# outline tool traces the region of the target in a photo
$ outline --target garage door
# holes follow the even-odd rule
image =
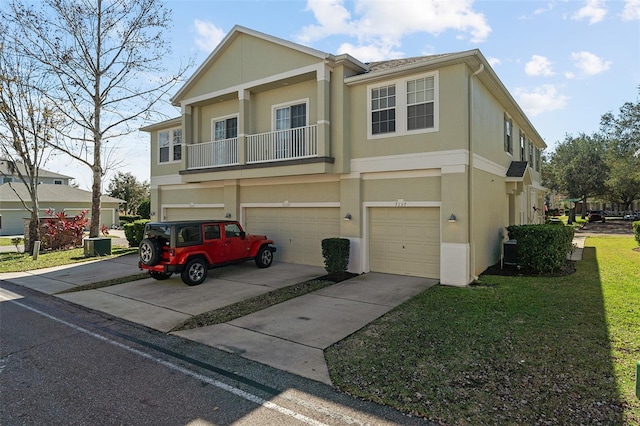
[[[195,207],[191,208],[189,207],[179,208],[175,207],[173,208],[164,208],[164,216],[163,220],[167,221],[184,220],[195,220],[218,219],[224,218],[224,208],[201,208]]]
[[[320,266],[324,266],[324,261],[322,256],[321,239],[340,236],[340,213],[338,208],[290,208],[246,208],[245,213],[246,232],[257,234],[264,234],[275,241],[277,250],[275,259],[284,262]]]
[[[370,225],[369,241],[370,249],[369,259],[371,271],[396,274],[434,278],[438,279],[440,275],[440,213],[439,208],[416,208],[373,208],[369,209]]]

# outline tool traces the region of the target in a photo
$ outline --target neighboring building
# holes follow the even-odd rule
[[[84,210],[88,211],[87,217],[90,217],[92,196],[91,192],[69,186],[71,177],[58,174],[40,169],[39,174],[38,196],[41,218],[47,217],[45,212],[48,208],[56,212],[65,211],[67,216],[75,215]],[[0,214],[0,235],[24,235],[25,223],[30,219],[30,213],[23,206],[21,199],[29,203],[30,197],[26,187],[17,175],[11,173],[6,160],[0,160],[0,168],[4,174],[0,174]],[[101,200],[101,223],[109,227],[115,224],[119,224],[119,206],[124,200],[102,195]]]
[[[10,182],[16,182],[22,184],[22,181],[18,172],[19,171],[25,178],[27,175],[24,164],[4,159],[0,159],[0,185]],[[74,178],[59,174],[42,169],[39,169],[39,184],[70,185],[70,181]]]
[[[263,233],[276,240],[276,260],[322,266],[321,239],[338,236],[351,239],[350,271],[357,272],[373,271],[435,278],[448,285],[466,285],[491,264],[498,262],[507,225],[539,222],[543,216],[544,189],[540,183],[541,150],[547,146],[478,50],[364,64],[349,55],[332,55],[242,27],[236,26],[171,100],[182,109],[181,117],[143,128],[151,135],[151,220],[221,217],[238,218],[250,233]]]

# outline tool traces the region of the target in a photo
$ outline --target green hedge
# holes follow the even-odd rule
[[[120,224],[124,226],[124,224],[132,223],[143,218],[139,215],[120,215],[119,218]]]
[[[574,229],[568,226],[548,225],[512,225],[507,228],[509,239],[517,240],[517,262],[519,266],[537,273],[544,273],[558,270],[566,264],[567,255],[572,249],[574,233]]]
[[[637,221],[632,223],[635,236],[635,240],[637,241],[638,245],[640,245],[640,221]]]
[[[347,271],[349,260],[350,242],[348,239],[340,238],[328,238],[322,240],[322,254],[324,258],[325,268],[328,273],[341,273]]]
[[[129,247],[138,247],[144,236],[144,229],[146,224],[150,221],[146,219],[141,219],[130,223],[126,223],[123,227],[125,234],[125,236],[129,244]]]

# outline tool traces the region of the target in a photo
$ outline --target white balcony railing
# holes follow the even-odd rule
[[[185,145],[187,149],[187,169],[195,169],[235,165],[239,164],[238,159],[238,138],[221,140],[195,144],[189,144]]]
[[[317,125],[277,131],[247,136],[247,154],[246,163],[248,164],[316,157],[318,154],[317,133]]]

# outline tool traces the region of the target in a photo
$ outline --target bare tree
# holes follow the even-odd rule
[[[179,69],[173,74],[168,74],[162,64],[164,59],[171,54],[170,46],[163,37],[163,31],[170,29],[170,12],[161,0],[44,0],[38,4],[12,0],[1,14],[3,19],[17,31],[18,54],[37,60],[55,82],[55,90],[42,91],[66,118],[68,126],[63,139],[54,147],[90,167],[92,171],[92,200],[90,237],[99,235],[102,180],[110,166],[108,155],[117,139],[138,129],[142,119],[148,119],[158,101],[175,86],[190,64]]]
[[[9,179],[9,185],[30,215],[28,235],[25,251],[31,252],[35,241],[40,239],[38,191],[39,171],[46,162],[49,152],[47,145],[55,136],[57,124],[55,111],[47,104],[47,100],[41,95],[41,90],[47,86],[35,63],[28,58],[16,56],[4,36],[0,36],[0,158],[5,164],[0,169],[0,176],[18,176],[21,182],[14,183]],[[23,191],[19,191],[17,185],[25,185],[27,197]],[[0,27],[2,34],[6,35],[6,30]]]

